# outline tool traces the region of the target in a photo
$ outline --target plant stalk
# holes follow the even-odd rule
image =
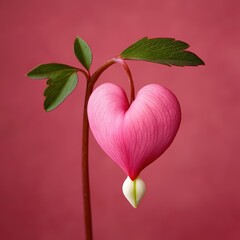
[[[90,192],[89,171],[89,166],[88,162],[89,154],[88,150],[89,148],[89,125],[87,113],[87,106],[89,98],[92,92],[92,89],[88,82],[87,82],[85,99],[84,103],[83,118],[83,122],[82,143],[82,174],[83,194],[84,215],[84,216],[86,240],[91,240],[93,239],[92,232],[92,218],[91,209]]]
[[[112,65],[117,62],[122,64],[128,75],[130,82],[131,91],[131,95],[130,104],[134,99],[135,95],[134,90],[134,86],[132,76],[130,71],[127,65],[123,60],[114,58],[107,62],[96,71],[91,77],[89,73],[84,72],[87,79],[85,98],[84,103],[83,118],[82,141],[82,174],[83,194],[84,216],[85,228],[85,232],[86,240],[93,240],[92,222],[91,205],[90,191],[89,170],[89,160],[88,162],[89,156],[89,124],[87,112],[87,108],[89,99],[94,87],[94,85],[100,76],[106,69]]]
[[[88,240],[92,240],[93,238],[92,223],[91,204],[90,191],[89,170],[89,160],[88,162],[89,156],[89,123],[87,113],[87,107],[90,96],[93,90],[94,85],[97,80],[100,76],[102,72],[115,63],[113,60],[110,60],[96,71],[91,77],[87,78],[86,90],[84,103],[83,116],[82,140],[82,180],[83,202],[84,211],[85,233],[85,239]]]

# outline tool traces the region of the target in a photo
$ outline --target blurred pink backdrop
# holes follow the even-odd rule
[[[240,113],[239,109],[240,97],[240,63],[239,0],[194,0],[190,1],[170,0],[166,1],[156,0],[89,1],[71,0],[10,0],[0,2],[0,15],[1,35],[0,39],[1,57],[0,134],[1,138],[0,153],[0,240],[79,240],[84,238],[81,179],[81,123],[85,81],[80,75],[77,88],[61,107],[50,113],[44,113],[43,106],[45,81],[31,80],[24,76],[31,68],[41,63],[58,62],[78,66],[78,62],[73,53],[73,41],[77,35],[86,40],[92,48],[94,55],[93,70],[121,52],[126,47],[142,37],[171,37],[185,41],[191,45],[190,49],[201,57],[206,63],[206,67],[168,67],[150,63],[138,62],[128,62],[134,77],[137,90],[149,83],[159,83],[171,89],[177,96],[181,104],[183,117],[180,130],[173,144],[163,156],[143,171],[142,176],[147,185],[147,192],[138,209],[133,209],[122,194],[121,187],[126,176],[119,167],[108,158],[90,134],[90,169],[94,236],[96,240],[141,240],[152,239],[175,240],[240,240],[240,160],[239,133]],[[127,76],[118,65],[112,67],[104,73],[98,83],[113,82],[122,86],[128,91]]]

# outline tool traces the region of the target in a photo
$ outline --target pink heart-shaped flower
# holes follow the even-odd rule
[[[126,94],[123,89],[116,85],[109,83],[105,83],[96,88],[90,97],[88,105],[88,113],[89,123],[93,134],[99,144],[109,157],[117,163],[132,180],[136,179],[142,170],[148,165],[158,158],[171,144],[178,130],[181,119],[181,114],[179,102],[173,93],[162,86],[155,84],[151,84],[144,87],[140,90],[130,106]]]

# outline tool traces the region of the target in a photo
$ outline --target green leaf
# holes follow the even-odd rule
[[[187,43],[170,38],[156,38],[150,39],[145,37],[130,46],[121,53],[120,56],[122,59],[133,60],[140,60],[152,62],[170,66],[174,65],[177,66],[191,66],[204,65],[204,62],[195,54],[189,51],[184,50],[190,47]]]
[[[65,99],[75,88],[77,84],[78,79],[77,76],[77,72],[79,69],[63,64],[54,63],[50,63],[48,64],[43,64],[36,67],[30,71],[27,75],[28,76],[33,79],[43,79],[48,78],[47,84],[48,86],[45,91],[44,95],[46,98],[44,103],[44,107],[46,111],[50,111],[54,109],[65,100]]]
[[[78,36],[75,40],[74,45],[74,52],[77,58],[84,67],[88,70],[89,70],[92,62],[92,52],[89,46],[84,40],[79,37]]]
[[[50,111],[54,109],[62,103],[65,99],[75,88],[77,84],[78,79],[76,71],[69,73],[64,72],[62,75],[58,75],[56,78],[55,76],[50,78],[47,82],[48,86],[45,91],[44,95],[46,98],[44,103],[44,107],[46,111]]]
[[[56,78],[59,76],[66,75],[73,72],[77,71],[79,70],[75,68],[64,64],[52,63],[48,63],[50,64],[42,64],[32,69],[27,75],[29,77],[33,79],[39,79],[52,78],[50,77]]]

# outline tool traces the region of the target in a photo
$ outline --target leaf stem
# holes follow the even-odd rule
[[[81,69],[78,68],[77,70],[82,73],[83,73],[87,80],[88,78],[89,80],[90,75],[89,70],[87,73],[85,70]]]

